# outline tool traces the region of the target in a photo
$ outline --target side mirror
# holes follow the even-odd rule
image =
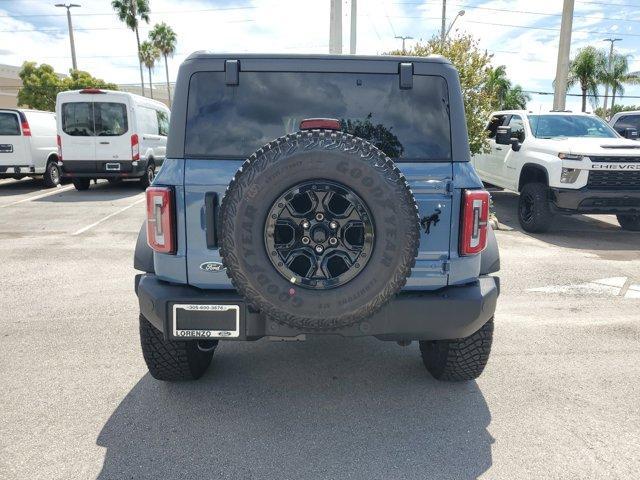
[[[511,145],[511,127],[505,126],[498,126],[495,140],[497,144],[504,145]]]
[[[623,136],[628,139],[634,140],[638,140],[638,130],[632,127],[628,127],[624,129],[624,133]]]

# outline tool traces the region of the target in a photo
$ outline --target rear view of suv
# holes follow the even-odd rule
[[[138,179],[144,188],[149,185],[165,157],[169,115],[169,109],[162,103],[129,93],[91,88],[77,91],[68,91],[58,93],[56,107],[58,126],[58,143],[63,177],[71,179],[77,190],[87,190],[92,179],[106,179],[113,183],[125,179]]]
[[[60,181],[59,161],[56,143],[56,124],[55,115],[51,112],[23,109],[0,109],[0,178],[10,178],[21,179],[25,177],[31,177],[42,176],[46,187],[56,187]]]
[[[223,55],[196,53],[183,62],[178,77],[165,165],[147,191],[147,220],[138,237],[134,266],[145,273],[136,277],[142,350],[151,375],[160,380],[196,379],[204,373],[219,342],[256,340],[264,337],[281,340],[302,340],[308,335],[372,336],[405,345],[418,340],[423,362],[433,377],[444,380],[470,380],[480,375],[489,357],[499,282],[492,274],[500,268],[494,233],[487,224],[489,197],[470,163],[467,133],[458,74],[444,58]]]

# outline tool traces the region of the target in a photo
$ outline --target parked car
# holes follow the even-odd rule
[[[164,104],[141,96],[125,92],[89,88],[84,90],[60,92],[57,97],[56,108],[58,123],[58,144],[63,178],[71,178],[76,190],[87,190],[92,179],[104,179],[115,182],[125,179],[137,178],[144,189],[149,185],[165,157],[170,111]]]
[[[520,193],[518,212],[519,224],[527,232],[543,232],[549,230],[554,214],[598,213],[615,214],[622,229],[640,231],[640,143],[620,137],[608,124],[595,115],[564,112],[534,113],[521,110],[495,112],[491,116],[487,127],[491,152],[473,156],[472,162],[482,180],[489,184]]]
[[[0,178],[20,178],[42,176],[46,187],[54,187],[60,183],[60,173],[58,165],[58,155],[56,143],[56,120],[53,112],[24,109],[0,109]]]
[[[637,140],[640,129],[640,111],[627,111],[625,112],[620,112],[614,115],[609,122],[616,132],[626,138]]]
[[[461,90],[457,70],[444,58],[230,55],[195,53],[181,65],[177,82],[165,165],[147,191],[147,220],[138,238],[133,266],[146,273],[136,276],[142,351],[151,375],[160,380],[196,379],[206,371],[219,341],[248,341],[266,337],[281,340],[302,340],[308,335],[372,336],[405,345],[418,340],[424,364],[434,377],[443,380],[471,380],[482,373],[490,353],[498,288],[499,255],[494,236],[487,224],[489,196],[471,165]]]

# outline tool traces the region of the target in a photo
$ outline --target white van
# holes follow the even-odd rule
[[[58,145],[63,178],[71,178],[77,190],[89,189],[91,179],[105,178],[112,183],[123,179],[138,178],[144,189],[153,179],[157,168],[161,165],[165,157],[170,110],[162,103],[131,93],[90,88],[76,91],[59,92],[56,102]]]
[[[22,109],[0,109],[0,178],[12,178],[19,179],[27,177],[43,176],[46,187],[54,187],[60,183],[60,173],[58,165],[58,154],[56,144],[56,122],[54,112]]]

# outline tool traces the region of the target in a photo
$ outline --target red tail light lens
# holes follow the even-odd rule
[[[20,112],[19,113],[21,124],[22,132],[23,136],[31,136],[31,132],[29,124],[27,119],[24,113]]]
[[[150,247],[156,252],[170,254],[175,254],[176,250],[176,236],[175,213],[173,189],[170,187],[149,187],[146,191],[147,221],[147,240]]]
[[[85,94],[102,94],[107,93],[100,89],[94,88],[87,88],[80,90],[80,92],[78,93]]]
[[[60,161],[62,161],[62,148],[61,139],[60,135],[57,135],[57,141],[58,159]]]
[[[131,141],[132,161],[136,161],[140,159],[139,148],[139,138],[137,134],[133,134],[131,137]]]
[[[487,233],[489,214],[489,202],[490,198],[489,193],[483,190],[465,190],[463,194],[463,206],[461,225],[461,231],[459,251],[461,256],[478,254],[486,247],[487,241]]]
[[[336,131],[341,129],[341,125],[340,121],[336,119],[318,118],[314,118],[310,119],[305,119],[300,122],[300,130],[321,129],[336,130]]]

